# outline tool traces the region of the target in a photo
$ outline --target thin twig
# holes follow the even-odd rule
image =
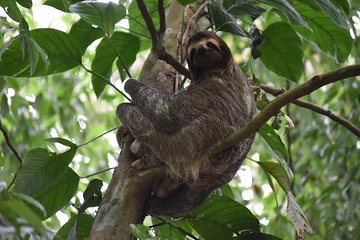
[[[16,149],[11,142],[10,138],[6,130],[3,126],[0,118],[0,130],[2,133],[4,137],[6,144],[12,152],[18,161],[21,167],[23,163],[23,161],[21,157],[17,151]]]
[[[88,178],[102,173],[108,171],[115,169],[117,167],[112,167],[110,168],[109,168],[102,170],[99,171],[85,176],[80,177],[81,179],[86,178]]]
[[[290,103],[299,98],[309,94],[325,85],[341,80],[352,77],[360,75],[360,64],[356,64],[341,68],[326,74],[321,75],[317,75],[307,82],[279,95],[272,101],[251,121],[242,128],[234,132],[223,139],[213,146],[208,155],[212,156],[228,148],[242,140],[256,133],[263,125],[284,106],[289,103]]]
[[[109,44],[116,54],[120,62],[124,68],[129,78],[133,78],[132,77],[126,65],[125,66],[125,62],[122,59],[121,55],[120,54],[116,48],[113,44],[110,38],[106,35],[105,36],[105,37]]]
[[[96,140],[109,133],[119,128],[117,127],[115,127],[107,131],[92,139],[82,144],[78,145],[79,147],[84,146]]]
[[[113,84],[105,77],[100,74],[93,71],[87,68],[81,63],[81,67],[87,72],[103,80],[104,81],[116,90],[125,98],[130,101],[132,100],[127,96]]]
[[[334,121],[344,126],[345,127],[355,135],[360,138],[360,129],[348,120],[341,116],[335,113],[328,109],[325,109],[314,104],[310,102],[298,99],[292,102],[292,103],[300,107],[308,109],[312,111],[328,117]],[[277,96],[285,92],[285,90],[283,90],[264,85],[259,86],[266,92],[271,94],[275,96]]]

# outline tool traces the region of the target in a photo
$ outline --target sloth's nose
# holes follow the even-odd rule
[[[196,53],[199,54],[203,54],[207,52],[210,48],[205,45],[200,45],[202,46],[198,46],[196,49]]]

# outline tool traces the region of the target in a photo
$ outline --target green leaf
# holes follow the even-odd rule
[[[275,131],[269,124],[265,124],[264,126],[260,128],[259,132],[262,138],[266,141],[269,146],[280,159],[283,163],[284,164],[286,164],[288,157],[287,151],[280,137]]]
[[[185,219],[188,219],[195,230],[205,239],[232,239],[233,235],[242,231],[259,231],[260,227],[259,222],[255,216],[243,205],[233,200],[226,197],[213,195],[198,208],[186,216]]]
[[[283,77],[287,78],[292,81],[298,81],[302,74],[304,68],[302,59],[303,57],[303,52],[301,48],[301,42],[299,38],[295,32],[290,26],[290,25],[284,22],[277,22],[267,27],[263,33],[264,42],[262,44],[259,49],[261,53],[260,59],[268,69]]]
[[[287,213],[295,227],[297,234],[301,239],[304,238],[304,234],[307,233],[311,233],[313,232],[312,228],[305,215],[305,214],[297,202],[295,198],[292,194],[291,192],[287,192],[287,198],[288,202],[287,209]]]
[[[26,8],[29,8],[29,10],[32,6],[32,0],[16,0],[16,2],[20,4],[22,6]]]
[[[140,39],[132,35],[127,33],[121,32],[114,32],[110,40],[120,55],[122,60],[128,68],[136,59],[136,55],[140,48]],[[111,46],[106,38],[104,38],[97,47],[94,59],[92,63],[92,71],[93,71],[105,77],[110,81],[110,78],[114,61],[118,56],[114,50]],[[99,97],[103,91],[107,83],[102,79],[94,75],[92,77],[92,82],[96,95]]]
[[[18,199],[23,200],[21,201],[26,202],[30,204],[35,207],[36,207],[36,209],[40,210],[42,215],[44,216],[46,215],[46,211],[42,204],[35,199],[27,195],[21,193],[11,192],[11,195]]]
[[[252,20],[258,18],[264,11],[265,13],[265,9],[261,8],[262,7],[257,6],[255,1],[247,0],[248,1],[238,0],[224,0],[223,3],[224,7],[228,13],[229,13],[237,17],[241,17],[242,16],[247,15],[251,16]]]
[[[82,213],[77,216],[74,216],[69,219],[68,222],[64,224],[56,234],[54,237],[54,240],[60,240],[67,239],[68,236],[74,225],[76,224],[76,239],[88,239],[89,237],[91,228],[94,220],[93,216],[86,214]]]
[[[38,149],[34,149],[28,152],[24,159],[24,162],[17,175],[16,184],[16,191],[19,192],[30,195],[34,195],[39,193],[48,187],[58,177],[66,170],[68,165],[72,160],[78,148],[72,148],[67,151],[63,153],[58,155],[54,153],[50,152],[45,149]]]
[[[69,34],[73,39],[77,41],[81,51],[82,55],[83,55],[86,49],[91,43],[97,39],[101,38],[103,36],[103,32],[100,28],[96,28],[92,26],[92,25],[81,19],[79,21],[73,24],[69,33]]]
[[[258,162],[257,162],[263,169],[276,179],[279,184],[286,193],[290,191],[291,191],[291,181],[284,167],[280,164],[275,162],[269,161],[260,161]]]
[[[0,104],[1,108],[0,109],[0,116],[2,117],[6,117],[9,113],[9,108],[7,96],[3,93],[1,95]]]
[[[65,206],[68,205],[72,197],[73,197],[77,190],[80,178],[70,167],[66,167],[65,171],[61,175],[48,185],[40,192],[34,195],[34,198],[38,200],[42,204],[46,210],[46,215],[43,220],[52,216],[59,210]]]
[[[149,231],[149,227],[145,226],[141,224],[130,224],[129,229],[132,235],[139,239],[150,239],[151,237],[151,235],[147,232]]]
[[[17,199],[11,199],[13,200],[1,201],[0,202],[0,212],[2,216],[3,216],[14,225],[18,225],[18,218],[20,218],[25,219],[27,223],[34,227],[35,230],[40,234],[44,234],[46,230],[41,221],[39,217],[27,206],[21,201]]]
[[[304,3],[309,6],[316,10],[320,10],[322,12],[326,14],[338,25],[343,28],[347,28],[348,27],[348,23],[346,21],[346,17],[345,13],[341,12],[341,8],[339,8],[333,4],[330,0],[319,0],[315,1],[311,0],[301,0],[300,2]]]
[[[298,4],[296,8],[303,16],[307,20],[308,24],[312,31],[304,28],[295,27],[296,31],[302,34],[306,39],[314,44],[320,48],[324,52],[334,58],[336,61],[341,62],[345,61],[349,55],[351,51],[352,45],[352,40],[348,29],[342,28],[333,23],[333,22],[327,15],[320,11],[315,11],[308,7],[304,5]]]
[[[240,36],[247,37],[250,35],[238,24],[236,19],[225,10],[223,6],[221,1],[217,0],[212,0],[210,5],[209,6],[209,12],[213,21],[215,24],[217,30],[232,33]]]
[[[271,6],[277,9],[279,13],[283,14],[284,15],[290,20],[292,20],[301,25],[306,26],[307,26],[307,23],[291,4],[286,0],[258,0],[258,2]]]
[[[46,62],[40,60],[36,65],[36,70],[32,75],[30,69],[31,60],[28,55],[24,57],[21,46],[22,42],[22,35],[14,38],[9,45],[9,47],[5,50],[1,56],[0,69],[0,75],[7,76],[21,77],[38,76],[42,76],[65,71],[77,66],[81,63],[81,57],[82,55],[79,47],[76,41],[71,38],[69,34],[53,29],[38,29],[30,31],[30,37],[36,44],[32,46],[33,50],[38,52],[42,58],[45,57],[41,54],[46,54],[47,61],[49,62],[48,67]],[[38,44],[39,48],[34,49]],[[39,52],[41,48],[43,53]]]
[[[76,148],[77,146],[76,144],[66,139],[62,138],[49,138],[45,140],[51,142],[56,142],[61,144],[65,146],[67,146],[71,148]]]
[[[19,23],[22,21],[23,17],[15,1],[16,0],[0,0],[0,5],[5,11],[8,16],[13,20]]]
[[[101,189],[103,185],[103,183],[101,180],[97,179],[92,179],[94,180],[91,180],[88,186],[84,192],[83,194],[84,200],[84,202],[79,209],[80,212],[82,212],[86,210],[87,208],[97,206],[101,203],[102,197]]]
[[[68,11],[68,8],[70,4],[68,0],[48,0],[44,2],[44,6],[45,5],[51,6],[61,11],[66,12]]]
[[[70,5],[69,9],[72,13],[76,13],[80,15],[82,19],[91,24],[95,25],[99,27],[109,36],[111,36],[113,32],[115,24],[125,17],[126,13],[126,10],[124,6],[111,2],[106,3],[100,2],[87,1],[83,1],[75,4]]]
[[[177,0],[177,2],[181,4],[183,6],[185,6],[189,4],[197,2],[199,0]]]

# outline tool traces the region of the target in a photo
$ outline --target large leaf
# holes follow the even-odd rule
[[[225,10],[222,4],[222,1],[216,0],[212,0],[210,5],[209,7],[209,11],[212,19],[215,25],[217,30],[231,33],[236,34],[240,36],[246,37],[249,35],[238,23],[236,19]]]
[[[29,10],[32,6],[32,0],[16,0],[17,4],[18,3],[24,7],[29,8]]]
[[[188,219],[195,230],[205,239],[232,239],[233,235],[243,231],[247,231],[260,232],[260,227],[259,222],[255,216],[243,205],[229,198],[213,195],[198,208],[186,216],[186,219]]]
[[[290,25],[284,22],[277,22],[267,27],[263,33],[264,42],[262,44],[259,49],[261,52],[260,58],[267,68],[281,76],[293,81],[298,81],[303,72],[303,52],[301,48],[301,42],[299,38],[295,32],[290,26]]]
[[[95,40],[100,38],[104,35],[103,31],[99,28],[94,27],[90,24],[81,19],[79,21],[73,24],[69,33],[72,38],[78,42],[82,54],[83,54],[88,46]]]
[[[266,10],[256,5],[256,1],[252,0],[224,0],[223,3],[224,7],[228,13],[229,13],[237,17],[243,16],[244,15],[248,15],[252,17],[252,19],[255,19],[261,15],[261,14]]]
[[[284,163],[286,163],[288,158],[287,150],[286,150],[285,146],[280,137],[275,131],[269,124],[265,124],[260,128],[259,132],[262,138],[266,141],[269,146],[280,159]]]
[[[0,200],[0,215],[4,217],[15,226],[20,224],[19,218],[23,219],[32,226],[33,226],[36,231],[40,234],[44,234],[46,230],[37,214],[32,211],[28,206],[18,199],[13,199],[9,200]]]
[[[291,191],[291,182],[290,177],[289,177],[287,172],[284,167],[280,164],[275,162],[269,161],[260,161],[258,162],[257,162],[265,171],[275,178],[284,191],[287,192]]]
[[[71,38],[69,34],[53,29],[38,29],[30,31],[30,37],[36,44],[32,46],[28,46],[35,48],[36,46],[40,48],[46,56],[46,62],[40,60],[36,65],[36,70],[32,75],[30,70],[31,60],[29,56],[24,57],[22,49],[23,36],[20,35],[13,39],[1,56],[0,69],[0,75],[7,76],[21,77],[42,76],[65,71],[77,66],[81,63],[81,57],[82,55],[79,47],[76,41]]]
[[[45,189],[51,184],[66,170],[68,165],[73,158],[78,148],[72,148],[67,151],[63,153],[58,155],[50,152],[45,149],[34,149],[27,153],[24,159],[24,163],[20,169],[17,175],[16,184],[16,191],[26,194],[30,195],[34,195],[38,194]]]
[[[285,15],[288,19],[294,21],[299,24],[304,26],[308,25],[307,24],[302,17],[290,3],[286,0],[257,0],[258,2],[263,3],[267,5],[271,6],[278,10],[281,14]]]
[[[312,31],[308,29],[299,27],[295,27],[296,31],[302,34],[306,39],[314,44],[327,54],[333,57],[336,61],[341,62],[345,61],[350,53],[352,46],[352,42],[350,34],[348,30],[340,27],[333,23],[333,22],[327,15],[320,11],[315,11],[308,7],[304,5],[299,4],[295,7],[302,15],[306,20],[308,24]]]
[[[125,6],[121,5],[111,2],[106,3],[100,2],[87,1],[83,1],[75,4],[70,5],[69,10],[74,13],[76,13],[80,15],[82,19],[91,24],[100,27],[109,37],[113,33],[115,24],[125,17],[126,13]]]
[[[54,214],[59,210],[65,206],[68,205],[71,199],[77,191],[79,181],[79,177],[70,167],[66,167],[65,171],[57,178],[44,189],[40,192],[34,195],[34,198],[40,202],[44,207],[46,211],[46,215],[44,219],[48,218]]]
[[[50,6],[51,6],[57,9],[65,12],[69,12],[69,9],[68,9],[70,5],[75,3],[83,1],[84,0],[46,0],[44,4]]]
[[[86,214],[81,213],[83,214],[79,214],[79,216],[74,216],[68,220],[68,222],[64,224],[56,234],[54,237],[54,240],[59,240],[68,239],[68,236],[75,225],[75,230],[76,239],[86,239],[89,237],[92,224],[93,224],[94,218],[93,216]]]
[[[116,51],[111,46],[108,39],[104,38],[97,47],[96,52],[94,59],[92,63],[92,71],[93,71],[105,77],[110,81],[110,77],[112,72],[112,68],[114,61],[118,56],[116,52],[117,51],[127,68],[135,61],[136,55],[140,48],[140,39],[132,35],[127,33],[121,32],[114,32],[110,40]],[[93,75],[92,80],[93,87],[96,94],[98,97],[102,93],[107,83],[101,78],[97,76]]]
[[[8,16],[13,20],[20,23],[23,18],[23,17],[19,9],[16,4],[15,0],[0,0],[0,5],[5,11]]]
[[[303,0],[299,1],[302,2],[310,6],[312,6],[315,10],[319,10],[325,13],[337,24],[341,27],[346,28],[348,25],[346,21],[346,17],[345,13],[341,11],[341,8],[339,8],[333,4],[330,0],[315,0],[317,1],[309,0]]]

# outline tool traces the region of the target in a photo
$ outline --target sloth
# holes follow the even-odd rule
[[[156,184],[145,205],[145,213],[155,216],[165,216],[178,217],[185,214],[201,204],[211,193],[215,189],[227,183],[233,178],[247,154],[254,139],[254,134],[225,150],[213,156],[209,156],[209,150],[217,143],[228,135],[251,121],[255,112],[255,104],[251,87],[246,77],[235,63],[230,50],[224,41],[215,34],[207,31],[195,33],[189,40],[186,49],[186,57],[192,80],[190,85],[184,90],[171,94],[165,93],[147,86],[133,79],[128,80],[125,85],[125,90],[132,98],[132,102],[120,104],[117,110],[117,116],[135,139],[131,149],[138,159],[133,162],[132,166],[139,169],[144,169],[164,164],[168,175]],[[145,147],[135,147],[141,145]]]

